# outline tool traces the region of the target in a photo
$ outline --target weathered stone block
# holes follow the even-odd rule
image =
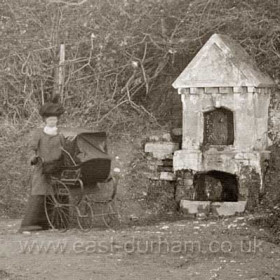
[[[157,135],[152,135],[148,137],[148,141],[151,142],[172,142],[171,134],[168,132],[165,133]]]
[[[183,181],[186,186],[193,186],[193,179],[184,179],[184,181]]]
[[[176,128],[172,129],[172,134],[176,136],[182,136],[183,132],[182,133],[182,128]]]
[[[171,140],[171,134],[170,133],[167,133],[163,134],[161,138],[162,138],[163,141],[171,142],[172,138]]]
[[[173,142],[180,143],[181,145],[182,141],[182,128],[175,128],[173,129],[172,129],[171,133],[171,137]]]
[[[239,201],[237,202],[213,202],[211,205],[211,211],[214,215],[223,216],[231,216],[236,214],[237,213],[243,213],[245,210],[246,205],[247,201]]]
[[[219,92],[219,88],[217,87],[208,87],[210,88],[206,87],[205,89],[205,93],[208,94],[218,94]]]
[[[247,87],[247,92],[250,93],[256,92],[256,88],[254,87]]]
[[[147,165],[149,170],[153,171],[157,171],[158,169],[157,165],[149,164]]]
[[[220,87],[219,89],[219,93],[224,94],[228,94],[233,93],[233,87]]]
[[[204,94],[205,92],[205,88],[204,87],[201,87],[197,88],[197,93],[200,94]]]
[[[157,142],[161,140],[160,139],[159,136],[153,135],[149,137],[149,141]]]
[[[197,201],[185,200],[181,200],[180,203],[180,207],[183,212],[187,212],[188,214],[209,213],[210,211],[210,201]]]
[[[160,180],[171,181],[175,181],[176,179],[176,177],[174,173],[168,172],[161,172],[160,175]]]
[[[196,94],[197,92],[197,88],[193,87],[195,88],[190,88],[190,94]]]
[[[154,158],[161,159],[172,158],[172,154],[175,153],[173,152],[179,149],[179,145],[178,143],[170,142],[162,142],[158,143],[150,142],[145,144],[145,151],[146,153],[150,153],[152,154]]]
[[[175,196],[175,200],[178,202],[179,202],[183,199],[191,199],[192,197],[191,195],[187,195],[186,192],[186,187],[185,189],[184,185],[178,184],[176,186]]]
[[[190,89],[188,88],[179,88],[178,91],[178,93],[184,95],[185,94],[189,94],[190,93]]]
[[[241,174],[239,182],[239,200],[247,200],[248,202],[246,206],[247,211],[248,210],[253,210],[253,209],[259,202],[259,197],[261,188],[261,184],[262,182],[260,173],[258,173],[255,169],[250,166],[242,166],[241,170]]]
[[[201,151],[197,151],[179,150],[181,151],[176,151],[173,158],[173,166],[175,171],[180,170],[186,170],[188,169],[197,171],[200,168],[202,160],[202,153]]]
[[[233,87],[233,92],[236,93],[242,93],[246,91],[246,88],[244,87]]]

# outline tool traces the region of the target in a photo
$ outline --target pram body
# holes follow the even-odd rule
[[[65,136],[66,144],[63,150],[63,164],[54,174],[50,174],[51,183],[49,193],[45,198],[45,212],[49,223],[52,228],[65,230],[76,225],[82,230],[86,230],[91,229],[94,225],[94,221],[98,218],[102,220],[107,227],[111,226],[114,222],[118,222],[119,216],[115,204],[115,198],[117,190],[118,176],[111,175],[111,158],[108,153],[107,146],[107,138],[105,132],[94,132],[81,128],[65,128],[60,131]],[[98,194],[105,189],[106,196],[99,196]],[[96,211],[97,207],[100,210]]]

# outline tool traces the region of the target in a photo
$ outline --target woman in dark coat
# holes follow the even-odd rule
[[[44,208],[44,198],[48,193],[50,182],[50,176],[43,173],[43,163],[51,163],[60,160],[62,156],[62,151],[61,149],[64,145],[65,141],[63,135],[59,133],[57,126],[59,116],[64,113],[63,107],[57,103],[47,103],[42,106],[39,112],[45,123],[44,127],[36,130],[33,135],[30,144],[30,148],[34,154],[31,159],[31,162],[34,166],[31,182],[31,195],[29,199],[25,216],[20,226],[19,232],[28,231],[32,231],[48,229],[49,227]]]

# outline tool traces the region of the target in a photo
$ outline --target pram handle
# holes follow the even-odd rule
[[[41,157],[37,155],[35,156],[34,156],[30,162],[30,163],[32,166],[35,165],[39,163],[40,160],[42,164],[44,161],[45,160]],[[73,166],[77,168],[77,164],[76,163],[72,157],[70,153],[63,148],[61,148],[62,152],[66,154],[70,159],[73,165]]]
[[[70,159],[73,165],[73,166],[77,166],[77,165],[70,153],[68,151],[61,147],[61,149]]]

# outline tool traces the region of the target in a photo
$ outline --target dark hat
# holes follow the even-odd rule
[[[39,113],[42,117],[48,117],[55,116],[57,117],[63,114],[64,113],[64,109],[62,105],[59,103],[47,102],[40,108]]]

